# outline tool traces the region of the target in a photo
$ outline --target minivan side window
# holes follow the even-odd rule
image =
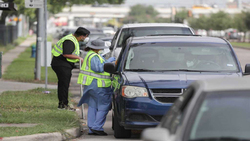
[[[116,71],[120,71],[121,67],[122,67],[122,63],[124,52],[126,48],[126,44],[123,44],[122,47],[122,49],[117,60],[116,65]]]

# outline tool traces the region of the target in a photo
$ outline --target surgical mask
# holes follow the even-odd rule
[[[87,44],[89,41],[89,37],[86,37],[83,41],[84,44]]]
[[[98,54],[102,54],[104,51],[105,50],[102,50],[98,51]]]

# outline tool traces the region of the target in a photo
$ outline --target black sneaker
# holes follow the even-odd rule
[[[88,135],[98,135],[95,133],[88,133]]]
[[[59,104],[58,107],[59,111],[60,110],[66,109],[65,108],[63,104]]]
[[[67,110],[72,111],[76,111],[76,109],[71,107],[68,105],[64,105],[64,108]]]
[[[103,131],[93,130],[95,129],[90,129],[91,131],[97,135],[102,136],[106,136],[109,135],[105,132]]]

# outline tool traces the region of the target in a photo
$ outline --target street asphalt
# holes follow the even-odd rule
[[[64,133],[58,132],[50,133],[46,133],[30,135],[23,136],[5,137],[1,137],[1,133],[0,136],[0,141],[34,141],[59,141],[71,139],[79,137],[82,133],[83,129],[86,129],[86,122],[85,120],[81,120],[81,124],[78,128],[74,128],[66,130],[65,131]],[[19,54],[26,50],[26,48],[30,47],[31,44],[36,42],[36,37],[34,36],[28,38],[18,46],[11,50],[5,53],[2,57],[1,68],[2,75],[4,74],[11,62],[19,56]],[[29,83],[20,82],[8,81],[1,78],[0,81],[0,94],[5,91],[23,91],[43,87],[45,88],[45,84]],[[72,94],[72,98],[74,102],[78,102],[80,98],[80,87],[81,86],[76,83],[76,76],[72,78],[70,88],[70,93]],[[6,124],[9,126],[24,126],[26,127],[35,126],[30,124],[15,125],[17,124],[10,125],[12,124]],[[48,90],[49,89],[56,89],[58,85],[47,85]],[[78,108],[77,113],[82,119],[81,108]],[[7,125],[1,122],[0,127],[4,127]],[[75,70],[77,75],[77,72],[80,70]],[[0,113],[0,117],[1,119],[1,115]]]

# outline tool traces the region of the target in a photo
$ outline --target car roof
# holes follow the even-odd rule
[[[244,76],[246,77],[234,78],[219,78],[203,80],[199,80],[195,81],[192,85],[199,85],[202,90],[206,92],[215,91],[222,91],[243,90],[250,90],[249,83],[250,85],[250,77],[248,76]]]
[[[113,36],[108,36],[106,37],[100,37],[97,39],[106,40],[112,40],[113,38]]]
[[[200,42],[213,43],[227,44],[227,42],[223,39],[216,37],[199,36],[195,36],[185,35],[187,36],[179,35],[166,35],[162,36],[152,36],[134,37],[130,37],[131,43],[143,43],[160,42],[192,42],[196,43]]]
[[[137,23],[133,24],[125,24],[121,27],[124,28],[130,28],[145,27],[158,27],[162,26],[171,27],[185,27],[190,28],[190,27],[184,24],[178,23]]]

